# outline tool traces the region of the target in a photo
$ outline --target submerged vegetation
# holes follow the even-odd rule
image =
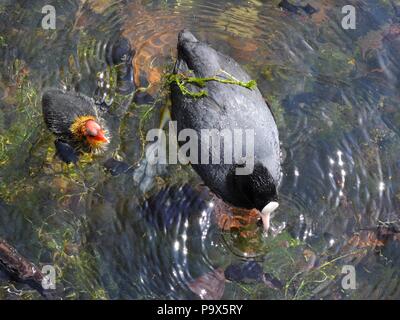
[[[95,190],[96,185],[101,182],[103,171],[99,166],[93,166],[89,156],[83,157],[79,164],[79,168],[73,165],[65,165],[55,158],[53,139],[44,128],[41,111],[41,95],[36,83],[32,81],[32,73],[23,60],[15,59],[9,71],[6,106],[0,109],[0,153],[0,206],[6,204],[7,214],[2,214],[1,236],[11,239],[18,238],[17,234],[9,233],[9,230],[17,231],[22,224],[26,238],[27,255],[37,265],[50,264],[56,268],[58,285],[65,288],[65,292],[59,291],[56,296],[71,298],[106,298],[103,288],[94,286],[92,278],[95,266],[95,257],[91,251],[85,248],[81,233],[85,217],[76,216],[74,211],[82,205],[86,196]],[[38,293],[29,289],[21,297],[26,299],[41,298]],[[8,290],[9,286],[0,282],[0,296],[4,297],[3,288]],[[59,214],[66,215],[66,219],[59,219]],[[18,288],[9,292],[18,292]]]

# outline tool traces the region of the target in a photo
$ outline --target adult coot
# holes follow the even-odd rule
[[[269,227],[269,216],[278,206],[277,189],[281,180],[280,151],[278,132],[274,118],[268,106],[257,88],[250,89],[241,85],[207,80],[201,88],[195,84],[189,82],[185,83],[187,90],[183,90],[176,81],[171,81],[171,95],[172,103],[171,116],[177,123],[178,132],[186,128],[193,129],[201,136],[203,129],[215,129],[221,133],[225,129],[230,130],[241,129],[241,133],[248,129],[253,133],[254,143],[252,158],[247,158],[254,162],[253,170],[247,174],[238,174],[238,169],[243,167],[244,163],[234,158],[231,163],[224,162],[224,152],[233,153],[233,147],[225,143],[223,134],[219,134],[221,142],[217,148],[210,148],[210,143],[201,138],[198,142],[198,152],[202,155],[207,154],[209,158],[216,157],[220,159],[219,164],[205,163],[199,160],[198,164],[192,163],[194,170],[200,175],[204,182],[214,193],[233,206],[250,209],[259,209],[266,231]],[[248,83],[251,79],[247,73],[231,58],[218,52],[205,43],[198,41],[191,32],[184,30],[179,33],[178,40],[178,57],[174,70],[174,74],[199,78],[217,78],[230,80],[234,79],[243,83]],[[206,95],[194,97],[186,91],[198,93],[202,90]],[[244,150],[250,141],[246,140],[238,147]]]
[[[55,143],[57,154],[64,162],[76,162],[80,153],[85,152],[91,153],[102,150],[109,142],[106,126],[98,113],[93,100],[81,94],[54,89],[50,89],[45,91],[42,97],[42,107],[44,120],[48,128],[57,138]]]

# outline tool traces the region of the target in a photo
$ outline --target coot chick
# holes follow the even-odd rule
[[[217,155],[220,159],[220,164],[191,164],[194,169],[212,191],[226,202],[237,207],[249,209],[256,208],[261,212],[265,230],[269,229],[269,214],[278,207],[277,189],[281,181],[280,150],[278,132],[273,116],[268,106],[257,88],[249,89],[239,85],[222,83],[217,81],[208,81],[201,90],[207,91],[207,96],[196,98],[183,93],[176,83],[171,82],[171,94],[172,104],[171,115],[173,120],[177,121],[177,132],[187,128],[194,129],[200,137],[202,129],[216,129],[220,132],[225,129],[231,130],[238,129],[244,130],[249,129],[254,131],[254,170],[248,175],[237,175],[237,169],[244,164],[233,159],[232,163],[223,163],[224,149],[228,147],[221,144],[219,151],[209,149],[209,145],[203,141],[199,141],[199,154]],[[188,30],[182,30],[178,37],[178,57],[174,70],[174,74],[188,74],[197,78],[216,77],[225,78],[228,73],[232,78],[248,83],[251,79],[238,63],[231,58],[218,52],[206,44],[199,41]],[[194,85],[188,84],[188,89],[199,92],[199,88]]]
[[[101,151],[109,142],[107,135],[107,129],[97,110],[93,100],[88,97],[81,94],[54,89],[50,89],[45,91],[42,97],[42,107],[44,120],[48,129],[57,137],[55,143],[56,149],[56,153],[62,161],[69,163],[72,162],[77,162],[79,155],[83,152],[91,153]]]

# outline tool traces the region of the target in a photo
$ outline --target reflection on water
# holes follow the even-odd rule
[[[178,1],[57,1],[57,30],[40,29],[42,1],[3,1],[0,7],[1,24],[0,31],[0,131],[0,237],[8,240],[25,256],[38,265],[50,264],[56,267],[58,282],[57,294],[64,298],[254,298],[262,299],[361,298],[399,298],[399,187],[400,117],[398,87],[399,67],[400,5],[395,1],[351,1],[357,11],[357,30],[341,29],[341,7],[349,1],[308,1],[319,11],[311,15],[289,13],[277,7],[278,2],[186,0]],[[146,167],[141,158],[144,151],[141,136],[146,129],[159,127],[162,107],[169,105],[162,85],[164,71],[173,64],[178,31],[185,27],[220,51],[233,57],[257,80],[259,88],[271,105],[279,128],[284,160],[280,207],[273,222],[274,237],[264,238],[256,224],[246,225],[241,218],[229,219],[217,215],[215,209],[222,205],[200,186],[201,181],[188,166]],[[41,117],[40,96],[44,87],[63,86],[93,96],[99,71],[114,90],[115,71],[105,64],[106,47],[122,33],[137,51],[133,61],[135,86],[145,88],[146,104],[134,104],[131,96],[116,96],[107,117],[112,137],[111,146],[105,156],[83,158],[78,167],[62,165],[54,156],[53,137],[46,131]],[[30,288],[0,277],[0,299],[39,298],[39,294]],[[346,264],[354,264],[357,274],[357,290],[341,290],[341,267]],[[256,263],[262,277],[255,281],[241,281],[245,276],[231,274],[238,264]],[[113,176],[101,164],[112,156],[135,169]]]

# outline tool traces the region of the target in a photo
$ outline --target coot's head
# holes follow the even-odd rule
[[[181,63],[186,64],[188,70],[192,70],[200,76],[204,76],[207,74],[215,74],[220,68],[218,57],[218,53],[214,49],[202,42],[198,41],[196,37],[188,30],[184,29],[179,33],[178,38],[178,44],[177,48],[178,52],[178,60]],[[179,69],[186,69],[179,65],[176,67]]]
[[[271,213],[277,209],[279,205],[278,200],[277,187],[278,183],[272,176],[266,167],[260,163],[255,164],[253,172],[248,175],[236,175],[235,170],[231,171],[227,180],[228,184],[227,188],[233,199],[237,199],[234,205],[250,209],[255,208],[261,212],[265,228],[268,229],[269,225],[269,218]]]
[[[94,149],[98,149],[103,147],[110,142],[106,136],[106,132],[100,125],[97,121],[95,117],[91,116],[81,116],[77,117],[71,126],[70,130],[75,140],[80,141],[85,141],[89,147]]]

